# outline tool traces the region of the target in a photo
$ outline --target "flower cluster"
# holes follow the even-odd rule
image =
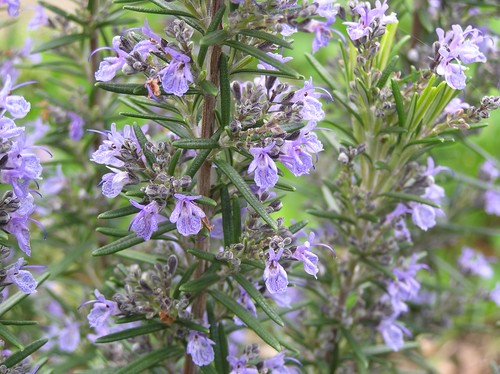
[[[443,76],[449,86],[455,89],[463,90],[466,85],[466,77],[464,72],[467,68],[461,64],[468,64],[476,62],[486,62],[486,58],[479,46],[484,42],[484,37],[481,31],[468,25],[464,31],[460,25],[453,25],[451,30],[445,33],[443,29],[437,28],[436,30],[439,40],[435,43],[434,48],[436,52],[431,68],[435,70],[438,75]]]
[[[390,282],[387,286],[387,293],[382,297],[382,302],[389,304],[391,308],[391,314],[383,318],[378,328],[384,339],[385,343],[395,351],[398,351],[404,344],[404,334],[411,337],[411,333],[400,323],[396,321],[401,314],[408,312],[408,306],[406,302],[415,299],[421,286],[415,278],[416,274],[419,270],[429,268],[424,264],[417,263],[417,258],[414,254],[411,261],[404,267],[394,269],[395,280]]]

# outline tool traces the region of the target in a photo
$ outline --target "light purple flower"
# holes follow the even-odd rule
[[[469,64],[475,62],[486,62],[486,58],[479,48],[478,43],[482,43],[484,38],[479,30],[470,26],[463,30],[460,25],[452,25],[452,30],[445,33],[443,29],[437,28],[436,30],[439,40],[440,47],[438,51],[440,58],[439,65],[435,68],[438,75],[444,76],[445,80],[449,86],[455,89],[461,89],[465,88],[466,77],[464,73],[466,69],[462,64]]]
[[[299,137],[292,141],[287,140],[281,148],[281,152],[279,156],[279,161],[286,167],[296,176],[300,176],[305,174],[309,174],[310,169],[314,168],[311,153],[317,154],[319,152],[323,149],[322,145],[315,134],[310,132],[305,133],[302,129]]]
[[[120,313],[116,302],[106,299],[97,289],[93,292],[97,300],[91,300],[84,303],[78,308],[80,308],[86,305],[92,304],[94,305],[87,318],[89,322],[90,327],[97,329],[105,325],[107,321],[111,316]]]
[[[453,98],[445,108],[442,112],[446,114],[452,115],[456,114],[458,112],[463,112],[463,110],[469,108],[470,106],[468,103],[464,102],[459,98]]]
[[[24,258],[19,258],[12,266],[6,269],[6,281],[15,284],[23,293],[27,294],[36,293],[37,282],[29,271],[23,270],[24,266]]]
[[[230,364],[231,368],[230,374],[257,374],[259,373],[257,369],[256,368],[248,367],[250,365],[248,361],[249,361],[248,356],[245,354],[239,357],[237,357],[231,354],[227,356],[227,360]]]
[[[279,178],[278,177],[277,167],[273,159],[267,154],[274,148],[275,144],[274,142],[269,145],[263,148],[257,147],[253,147],[248,150],[254,157],[248,168],[248,172],[250,175],[254,171],[254,180],[257,186],[264,189],[271,188],[276,184]]]
[[[44,7],[40,5],[36,5],[34,9],[35,9],[35,13],[32,19],[29,21],[28,26],[28,30],[35,30],[43,26],[49,25],[49,21],[44,9]]]
[[[489,294],[489,298],[494,302],[500,307],[500,282],[497,282],[495,287]]]
[[[4,140],[6,140],[11,138],[16,137],[24,133],[25,128],[23,127],[17,127],[14,121],[9,118],[5,117],[1,117],[3,118],[0,118],[0,138]]]
[[[158,230],[158,222],[161,216],[159,214],[161,207],[155,200],[145,206],[138,203],[133,200],[129,200],[132,205],[141,210],[134,218],[130,223],[130,227],[137,235],[137,236],[142,238],[146,241],[150,239],[153,233]]]
[[[112,48],[108,48],[116,52],[117,56],[107,57],[103,59],[99,66],[98,71],[95,72],[95,80],[106,82],[112,80],[115,76],[118,70],[119,70],[125,65],[128,54],[124,51],[120,49],[121,37],[119,36],[115,36],[112,41]]]
[[[276,53],[267,52],[267,55],[284,64],[293,59],[293,57],[284,57],[280,54]],[[262,61],[259,60],[259,64],[257,66],[258,69],[271,70],[276,70],[278,69],[266,62]]]
[[[308,240],[304,242],[304,244],[297,246],[296,250],[292,255],[292,257],[304,263],[304,271],[309,274],[317,278],[316,274],[318,273],[318,256],[313,253],[310,250],[312,246],[322,246],[328,248],[335,255],[334,250],[329,246],[325,244],[318,243],[314,244],[315,234],[314,232],[311,232],[308,237]]]
[[[251,314],[256,317],[257,315],[257,311],[255,305],[252,300],[249,294],[240,286],[238,286],[239,288],[239,295],[236,301],[246,309]],[[244,322],[236,316],[234,316],[233,319],[235,323],[235,324],[240,326],[244,325]]]
[[[493,182],[500,176],[500,172],[497,168],[495,163],[491,160],[486,160],[482,166],[481,165],[480,173],[484,176],[485,176],[488,181]]]
[[[315,3],[318,5],[317,10],[317,14],[322,17],[326,18],[327,20],[330,24],[334,22],[336,17],[338,13],[338,8],[334,5],[336,2],[336,0],[315,0]]]
[[[206,216],[202,209],[195,205],[192,201],[199,199],[202,195],[193,196],[189,196],[181,194],[173,194],[177,201],[173,211],[170,216],[170,220],[172,223],[176,223],[177,230],[181,235],[186,236],[193,234],[196,234],[201,230],[202,226],[201,218]]]
[[[24,97],[17,95],[10,95],[10,92],[14,89],[12,80],[9,74],[5,78],[4,86],[0,91],[0,108],[6,109],[11,115],[14,119],[20,118],[24,118],[31,109],[30,103],[25,100]]]
[[[462,270],[468,273],[479,276],[485,278],[491,278],[493,275],[493,270],[490,264],[490,260],[484,256],[481,252],[479,252],[467,247],[463,247],[461,255],[458,260],[459,265]]]
[[[114,172],[103,175],[101,183],[102,183],[102,191],[103,195],[109,198],[113,198],[119,195],[123,187],[131,182],[128,171],[122,171],[112,168],[108,168]]]
[[[489,190],[484,193],[485,207],[485,212],[492,215],[500,216],[500,192],[498,192],[494,190]]]
[[[83,125],[85,124],[83,118],[79,115],[73,112],[67,112],[67,115],[70,120],[69,127],[69,131],[70,139],[74,141],[79,141],[82,137],[84,133]]]
[[[303,30],[314,34],[315,36],[313,40],[312,47],[312,52],[315,53],[320,49],[327,46],[335,31],[335,30],[330,27],[332,23],[328,21],[326,22],[312,19],[304,26]]]
[[[10,234],[14,235],[18,242],[19,247],[26,255],[30,256],[31,252],[29,240],[30,238],[30,232],[28,226],[28,221],[33,220],[28,217],[35,211],[36,207],[33,202],[33,196],[29,193],[24,199],[20,199],[20,207],[14,212],[10,213],[10,220],[4,229]]]
[[[71,321],[66,318],[65,326],[57,332],[59,349],[64,352],[73,352],[78,348],[81,338],[80,339],[79,321]]]
[[[366,2],[361,3],[354,8],[352,11],[360,16],[358,22],[344,22],[343,24],[348,26],[347,28],[347,32],[351,40],[355,41],[368,36],[377,30],[381,32],[384,26],[388,24],[397,22],[396,13],[391,13],[388,17],[385,14],[389,7],[386,1],[383,3],[377,0],[375,4],[375,8],[371,9],[370,4]]]
[[[285,350],[272,357],[268,359],[264,360],[263,365],[264,369],[272,370],[272,373],[285,374],[289,374],[300,373],[300,371],[297,367],[293,366],[294,367],[289,367],[285,366],[285,359],[291,360],[296,362],[296,363],[300,364],[299,360],[289,357],[285,357]]]
[[[101,164],[108,165],[116,167],[120,167],[124,166],[124,162],[118,158],[126,139],[130,139],[134,141],[140,150],[140,146],[130,125],[124,125],[123,132],[119,132],[116,128],[116,124],[112,122],[110,131],[107,131],[100,133],[107,136],[107,138],[92,155],[91,161]]]
[[[404,346],[404,333],[411,338],[411,332],[399,323],[393,318],[388,318],[383,320],[382,320],[378,328],[385,342],[385,344],[395,351],[397,351]]]
[[[163,69],[158,73],[161,78],[164,91],[169,94],[173,94],[177,96],[182,96],[189,90],[189,83],[194,81],[190,68],[190,63],[191,59],[187,56],[170,48],[167,48],[167,52],[172,56],[172,59],[167,67]]]
[[[263,274],[263,278],[265,282],[267,290],[272,294],[281,293],[286,293],[288,284],[288,279],[287,274],[283,267],[278,262],[283,252],[283,248],[279,249],[277,253],[270,247],[268,250],[268,258],[266,262],[266,266]]]
[[[7,4],[8,8],[7,9],[8,14],[12,17],[16,17],[19,16],[20,1],[18,0],[0,0],[0,5],[3,4]]]
[[[214,359],[214,351],[212,345],[215,345],[215,342],[211,340],[206,337],[201,333],[196,331],[191,331],[188,337],[188,341],[186,351],[187,354],[190,354],[193,361],[197,366],[202,366],[209,365]]]

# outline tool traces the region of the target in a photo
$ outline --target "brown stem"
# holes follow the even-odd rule
[[[201,138],[209,138],[213,135],[215,122],[215,111],[217,100],[216,96],[205,95],[203,104]],[[220,46],[214,45],[209,48],[207,54],[208,61],[207,68],[207,80],[219,88],[219,63],[221,52]],[[198,194],[211,197],[211,162],[207,159],[200,169],[197,181]],[[204,316],[207,294],[202,291],[194,301],[192,311],[194,318],[201,320]],[[210,238],[198,234],[196,238],[196,249],[203,251],[209,251],[210,247]],[[184,374],[195,374],[197,369],[188,354],[185,358]],[[209,16],[211,19],[223,4],[223,0],[212,0],[209,4]],[[204,261],[200,261],[194,275],[195,279],[199,278],[206,270],[208,264]],[[208,220],[212,217],[213,211],[209,208],[205,208],[204,210]]]

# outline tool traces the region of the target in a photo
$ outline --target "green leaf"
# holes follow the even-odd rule
[[[207,334],[209,333],[209,329],[201,325],[196,323],[191,320],[181,319],[183,318],[179,318],[175,320],[175,323],[177,323],[182,326],[187,328],[190,330],[198,331]]]
[[[133,374],[142,373],[168,359],[178,356],[180,357],[184,352],[184,350],[177,347],[170,347],[168,348],[164,347],[160,349],[146,354],[145,354],[126,366],[119,368],[114,374]]]
[[[370,260],[369,258],[363,257],[359,257],[360,260],[370,267],[371,267],[387,276],[389,278],[394,280],[398,280],[397,279],[394,273],[390,270],[381,265],[375,261]]]
[[[187,268],[182,276],[182,277],[178,283],[177,283],[173,289],[172,294],[172,298],[176,299],[179,297],[180,293],[179,287],[184,284],[189,280],[196,269],[198,265],[198,262],[196,261]]]
[[[187,12],[177,10],[162,8],[159,9],[155,8],[148,8],[137,6],[126,5],[122,7],[124,9],[136,12],[144,13],[157,14],[167,15],[180,16],[191,18],[195,18],[193,15]],[[133,0],[136,1],[138,0]]]
[[[310,221],[304,220],[297,222],[290,226],[289,229],[292,234],[294,234],[296,233],[305,227],[306,227],[309,222]]]
[[[491,228],[479,226],[474,226],[452,223],[438,223],[438,227],[441,229],[447,230],[458,233],[462,234],[469,233],[478,234],[488,236],[500,236],[500,229]]]
[[[357,362],[358,362],[359,366],[358,367],[365,369],[364,372],[366,372],[367,367],[368,369],[369,362],[358,343],[351,334],[349,330],[345,328],[341,327],[342,334],[343,334],[352,350]]]
[[[24,346],[20,340],[8,329],[2,324],[0,324],[0,336],[6,341],[12,344],[21,351],[24,350]]]
[[[284,328],[284,323],[280,316],[276,312],[267,302],[261,293],[256,289],[252,283],[245,278],[242,274],[238,273],[234,273],[233,277],[245,290],[252,298],[256,303],[269,317],[272,320]]]
[[[5,325],[27,326],[28,325],[38,325],[39,322],[37,321],[25,320],[0,320],[0,324]]]
[[[144,242],[143,238],[139,237],[134,233],[133,233],[125,237],[119,239],[100,248],[93,251],[92,254],[94,256],[102,256],[112,254],[131,247]],[[152,240],[163,234],[170,231],[174,230],[176,227],[176,225],[169,222],[163,222],[159,225],[159,229],[153,234]]]
[[[48,42],[42,44],[31,51],[32,54],[34,54],[61,47],[79,41],[86,39],[88,37],[83,33],[81,34],[73,34],[67,35],[54,39],[53,39]]]
[[[395,55],[389,62],[385,68],[382,72],[381,76],[377,82],[376,87],[380,88],[379,89],[383,88],[389,78],[393,72],[399,59],[399,56]]]
[[[400,90],[399,86],[396,80],[392,79],[391,80],[391,85],[393,96],[395,101],[396,109],[398,116],[398,122],[400,127],[404,127],[406,121],[406,117],[403,99]]]
[[[293,49],[292,45],[289,42],[282,38],[275,35],[264,32],[259,30],[245,29],[246,30],[239,31],[238,34],[247,36],[267,41],[276,45],[290,49]]]
[[[290,78],[294,78],[295,76],[288,73],[283,72],[275,70],[260,69],[248,68],[240,68],[242,69],[237,69],[231,70],[230,75],[242,74],[261,75],[274,76],[279,77]]]
[[[275,184],[274,188],[285,191],[291,192],[295,192],[296,190],[297,189],[293,186],[285,182],[280,181]]]
[[[207,272],[203,274],[200,278],[189,281],[180,286],[179,290],[183,292],[188,292],[197,293],[206,289],[217,282],[221,278],[215,273],[211,272]]]
[[[213,149],[221,147],[218,142],[212,139],[202,138],[184,138],[182,139],[176,140],[172,142],[172,145],[177,148],[184,149]]]
[[[0,316],[4,315],[7,312],[27,297],[28,297],[28,294],[23,293],[25,292],[18,291],[0,304]],[[48,273],[44,273],[38,277],[36,277],[36,281],[38,285],[38,287],[47,279],[48,279],[51,274],[47,272]]]
[[[223,53],[221,53],[219,64],[219,77],[220,85],[221,119],[221,126],[224,127],[229,126],[230,122],[231,106],[231,95],[230,82],[228,68],[228,57]]]
[[[172,176],[173,176],[175,171],[175,167],[176,167],[181,155],[183,151],[180,149],[178,149],[174,154],[171,159],[168,168],[167,173]]]
[[[378,69],[383,70],[386,66],[390,58],[391,53],[393,49],[393,44],[398,26],[398,22],[387,25],[386,30],[380,41],[380,47],[379,52],[375,58],[375,65]]]
[[[138,262],[148,263],[153,265],[159,262],[166,262],[168,259],[158,254],[152,254],[144,252],[134,250],[130,249],[125,249],[125,250],[117,252],[117,256]]]
[[[223,42],[231,37],[231,35],[227,30],[223,29],[221,30],[216,30],[209,33],[207,33],[200,39],[199,44],[201,46],[209,46],[217,44],[222,44]]]
[[[195,256],[196,257],[206,261],[212,262],[216,261],[215,255],[212,253],[195,249],[188,249],[187,252]]]
[[[128,83],[116,83],[100,82],[96,82],[95,86],[107,91],[116,93],[134,95],[139,95],[136,93],[139,89],[146,88],[142,84]],[[147,89],[145,94],[147,95]]]
[[[281,347],[279,342],[274,335],[270,332],[251,314],[242,306],[235,301],[234,299],[218,290],[209,290],[210,295],[220,303],[232,312],[239,318],[265,342],[277,351],[279,352],[281,351]]]
[[[223,185],[221,188],[220,195],[221,204],[222,222],[224,238],[224,246],[226,247],[234,243],[234,232],[232,214],[231,200],[229,194],[227,185]]]
[[[260,61],[266,62],[280,71],[284,72],[289,74],[296,79],[303,79],[303,77],[293,69],[287,65],[275,59],[264,52],[255,47],[248,45],[242,43],[237,41],[231,40],[227,40],[224,44],[234,49],[236,49],[244,53],[252,56],[256,58]]]
[[[11,368],[35,352],[48,342],[48,339],[40,339],[28,345],[21,351],[16,352],[7,358],[3,363],[7,368]]]
[[[166,128],[175,134],[182,138],[187,138],[192,137],[188,130],[184,127],[185,124],[182,120],[174,119],[157,115],[141,113],[123,112],[118,113],[123,116],[134,118],[149,119],[154,121]]]
[[[103,336],[96,339],[95,343],[108,343],[127,339],[148,334],[151,333],[167,329],[168,325],[161,323],[149,323],[144,325],[121,331]]]
[[[116,209],[110,210],[102,213],[98,215],[97,219],[112,219],[130,215],[135,214],[139,212],[139,209],[131,205],[130,205]]]
[[[200,370],[202,374],[218,374],[218,373],[212,364],[208,364],[210,365],[205,365],[200,367]]]
[[[320,210],[316,210],[312,209],[310,210],[306,210],[306,212],[314,216],[335,220],[347,222],[355,225],[355,221],[350,218],[335,212]]]
[[[242,223],[241,222],[241,208],[239,198],[236,194],[231,197],[232,203],[232,209],[233,231],[233,237],[234,243],[236,243],[240,242],[241,232]]]
[[[414,145],[423,144],[430,145],[448,143],[453,142],[456,140],[454,138],[448,137],[435,137],[433,138],[426,138],[412,141],[405,145],[405,148]]]
[[[147,139],[140,126],[136,124],[133,124],[134,133],[135,133],[137,141],[138,141],[141,147],[142,152],[144,155],[150,167],[151,165],[151,168],[153,164],[156,163],[156,159],[154,155],[148,150],[147,143],[150,143]]]
[[[121,229],[110,227],[98,227],[97,226],[96,231],[104,235],[114,237],[120,238],[126,236],[130,234],[130,230]]]
[[[440,205],[435,203],[434,202],[416,195],[404,193],[394,192],[388,192],[378,195],[381,196],[385,196],[393,198],[398,200],[411,201],[420,203],[431,206],[436,208],[440,208]]]
[[[63,9],[56,6],[52,4],[50,4],[44,1],[39,1],[38,3],[44,7],[45,9],[49,10],[65,19],[66,20],[71,20],[78,24],[83,25],[87,24],[85,20],[79,18],[73,14],[67,12]],[[37,52],[33,52],[31,53],[35,53]]]
[[[377,135],[386,134],[397,133],[395,134],[407,133],[408,131],[407,129],[402,127],[396,126],[393,126],[386,128],[379,131]]]
[[[216,31],[219,27],[221,23],[226,9],[226,5],[222,5],[213,17],[210,24],[209,25],[206,32],[207,34]],[[197,61],[199,66],[203,66],[204,61],[208,50],[208,45],[200,45]]]
[[[248,203],[256,212],[273,230],[277,231],[278,227],[275,221],[270,217],[262,203],[257,199],[243,179],[239,174],[230,164],[223,160],[217,159],[213,161],[214,163],[222,173],[226,175],[231,181],[241,194],[242,196]]]
[[[362,347],[362,350],[366,357],[367,356],[372,356],[385,354],[389,354],[394,352],[392,348],[391,348],[386,345],[376,345],[374,346]],[[415,342],[409,342],[402,345],[404,346],[400,348],[400,351],[405,350],[418,348],[419,347],[419,343]]]
[[[206,149],[199,151],[196,157],[194,158],[185,174],[193,178],[196,173],[203,164],[208,156],[209,156],[212,150],[210,149]],[[217,142],[219,138],[224,129],[223,127],[220,127],[214,134],[211,138],[213,140]]]

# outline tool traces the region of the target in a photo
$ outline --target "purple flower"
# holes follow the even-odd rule
[[[396,13],[391,13],[388,17],[385,14],[389,7],[385,0],[383,4],[378,0],[375,2],[375,8],[371,9],[369,3],[365,2],[361,3],[354,8],[352,11],[360,16],[358,22],[344,22],[344,25],[347,25],[347,32],[350,38],[354,41],[366,37],[375,32],[378,31],[375,36],[379,36],[385,31],[384,26],[388,24],[397,22]]]
[[[466,69],[462,64],[469,64],[475,62],[486,62],[486,58],[479,48],[478,44],[483,42],[484,39],[480,31],[470,26],[463,30],[460,25],[452,25],[452,30],[445,33],[443,29],[437,28],[436,30],[439,40],[440,47],[438,51],[440,59],[438,66],[435,68],[438,75],[444,76],[445,80],[449,86],[455,89],[461,89],[465,88],[466,77],[464,73]]]
[[[106,299],[97,289],[93,292],[97,300],[91,300],[86,302],[82,304],[79,308],[89,304],[95,304],[87,317],[90,327],[97,329],[105,325],[107,321],[111,316],[120,313],[116,302]]]
[[[30,256],[31,253],[29,240],[30,238],[30,232],[28,226],[28,221],[33,219],[28,218],[34,211],[36,207],[33,203],[33,197],[30,193],[25,198],[20,201],[20,207],[14,212],[10,213],[10,220],[4,229],[9,233],[15,236],[18,242],[19,247],[26,255]]]
[[[489,214],[494,215],[500,216],[500,192],[498,192],[494,190],[489,190],[484,193],[485,207],[485,212]]]
[[[23,127],[17,127],[14,121],[9,118],[5,117],[1,117],[3,118],[0,118],[0,138],[4,140],[6,140],[13,137],[16,137],[24,133],[25,128]]]
[[[488,181],[494,182],[500,176],[500,172],[497,168],[495,164],[492,160],[486,160],[484,164],[481,167],[480,171],[481,175],[485,177]]]
[[[256,368],[248,367],[249,365],[249,360],[248,355],[244,354],[238,358],[238,357],[235,356],[231,354],[227,356],[227,360],[230,364],[231,368],[230,374],[257,374],[259,373],[257,369]]]
[[[317,10],[317,14],[322,17],[326,18],[327,20],[330,24],[334,22],[335,22],[336,15],[338,14],[338,8],[333,4],[337,1],[335,0],[317,0],[314,2],[318,5]]]
[[[101,183],[102,183],[102,191],[103,195],[109,198],[113,198],[119,195],[123,187],[131,182],[128,171],[121,171],[117,169],[109,168],[114,172],[103,175]]]
[[[239,297],[235,300],[254,316],[256,317],[257,315],[257,311],[255,306],[248,293],[240,286],[239,287]],[[235,323],[235,324],[240,326],[244,325],[244,322],[240,320],[237,316],[234,316],[233,319]]]
[[[500,307],[500,282],[497,282],[495,287],[489,294],[489,298],[494,302]]]
[[[315,134],[310,132],[304,133],[303,129],[302,129],[299,137],[292,141],[287,140],[281,148],[281,154],[279,155],[279,159],[283,164],[286,167],[296,176],[307,174],[309,174],[310,169],[314,167],[311,154],[309,153],[317,153],[323,150],[322,144],[317,138]]]
[[[320,49],[327,46],[329,42],[333,35],[334,30],[329,26],[333,23],[329,21],[325,22],[313,19],[311,19],[303,28],[305,32],[315,33],[315,38],[313,39],[312,48],[313,53],[315,53]]]
[[[121,40],[121,36],[115,36],[112,41],[112,48],[108,48],[115,51],[118,56],[107,57],[100,63],[98,71],[95,72],[95,80],[102,81],[106,82],[112,80],[115,76],[117,71],[121,69],[125,65],[128,54],[124,51],[120,49]]]
[[[293,57],[283,57],[282,55],[275,53],[267,52],[267,55],[284,64],[289,61],[293,59]],[[259,64],[257,66],[258,69],[272,70],[276,70],[278,69],[266,62],[262,61],[259,60]]]
[[[456,114],[458,112],[462,113],[464,109],[466,109],[470,107],[469,103],[464,102],[459,98],[453,98],[445,108],[444,107],[443,113],[447,114],[452,115]]]
[[[49,24],[48,18],[45,12],[43,7],[41,5],[37,5],[36,7],[35,5],[35,13],[32,19],[29,21],[28,26],[28,30],[35,30],[39,28],[40,27],[45,26]]]
[[[5,82],[3,87],[0,91],[0,108],[4,108],[10,113],[13,118],[24,118],[31,109],[30,103],[25,100],[24,97],[16,95],[10,95],[10,92],[14,89],[10,75],[6,75]]]
[[[458,260],[459,265],[461,269],[467,273],[479,276],[485,278],[491,278],[493,275],[493,270],[490,264],[488,259],[480,252],[475,251],[472,249],[467,247],[463,247],[461,255]]]
[[[404,346],[404,333],[411,338],[411,332],[399,323],[393,318],[389,317],[389,318],[382,320],[378,328],[385,342],[385,344],[395,351],[397,351]]]
[[[140,146],[137,142],[131,126],[125,125],[123,129],[123,133],[117,131],[115,123],[111,123],[111,130],[103,133],[102,134],[107,136],[107,138],[92,155],[91,161],[101,164],[119,167],[124,166],[124,162],[119,159],[121,150],[127,138],[128,139],[133,140],[136,144],[139,150]]]
[[[214,351],[212,345],[215,345],[215,342],[205,337],[202,333],[195,331],[191,331],[188,337],[188,341],[186,350],[187,354],[190,354],[194,363],[199,366],[203,366],[208,365],[214,360]]]
[[[26,270],[22,270],[24,267],[24,259],[20,258],[10,267],[6,269],[6,280],[7,282],[15,284],[23,293],[27,294],[36,293],[37,282],[36,281],[30,272]]]
[[[413,223],[423,230],[426,231],[436,225],[436,218],[439,217],[446,216],[442,209],[433,207],[422,203],[411,202],[410,204]],[[444,189],[439,186],[434,184],[426,188],[425,194],[421,196],[438,204],[444,196]]]
[[[195,196],[189,196],[181,194],[174,194],[174,197],[177,199],[175,207],[170,216],[170,220],[172,223],[176,223],[177,230],[181,235],[186,236],[193,234],[196,234],[201,230],[202,226],[201,218],[205,218],[205,214],[202,209],[195,205],[192,201],[201,198],[201,195]]]
[[[73,112],[67,112],[67,115],[70,120],[69,127],[69,133],[71,140],[75,141],[79,141],[82,137],[84,132],[83,127],[85,123],[84,122],[83,118],[77,114]]]
[[[278,176],[277,167],[275,163],[268,153],[274,148],[275,144],[274,142],[269,145],[263,148],[257,147],[253,147],[248,150],[254,157],[248,168],[248,174],[255,172],[254,176],[254,180],[257,186],[264,189],[274,187],[278,180]]]
[[[277,254],[272,248],[268,248],[268,258],[266,262],[266,266],[263,274],[263,278],[265,282],[267,290],[272,294],[281,293],[286,293],[288,284],[288,279],[287,274],[283,267],[278,262],[283,252],[283,248],[279,249]]]
[[[190,68],[190,64],[191,59],[187,56],[170,48],[165,49],[172,57],[172,59],[167,67],[161,70],[159,74],[161,78],[164,91],[169,94],[173,94],[177,96],[183,96],[189,88],[189,83],[194,81]]]
[[[319,244],[313,244],[314,242],[315,236],[314,232],[311,232],[308,237],[308,240],[303,244],[298,246],[292,256],[292,257],[304,263],[304,271],[309,274],[317,278],[316,274],[318,273],[318,256],[311,252],[310,249],[313,246],[322,246],[328,248],[335,255],[334,250],[329,246],[325,244],[317,243]]]
[[[80,342],[80,338],[79,321],[71,321],[66,318],[65,327],[57,331],[57,334],[59,342],[59,349],[64,352],[73,352],[77,349]]]
[[[0,0],[0,5],[3,4],[7,4],[8,8],[7,9],[9,16],[13,17],[17,17],[19,14],[20,1],[18,0]]]
[[[146,241],[150,239],[153,233],[158,230],[158,221],[160,217],[159,212],[161,208],[157,202],[153,201],[145,206],[138,203],[133,200],[129,200],[132,205],[141,210],[133,219],[130,224],[130,228],[136,233],[138,237],[142,237]]]
[[[322,95],[314,90],[316,90],[312,82],[312,78],[308,79],[310,80],[304,82],[304,87],[294,92],[292,100],[294,102],[300,102],[304,105],[300,112],[303,120],[308,121],[311,125],[308,124],[308,129],[311,130],[315,127],[316,123],[324,119],[325,114],[322,108],[322,103],[318,100]],[[309,129],[310,125],[312,127]]]

